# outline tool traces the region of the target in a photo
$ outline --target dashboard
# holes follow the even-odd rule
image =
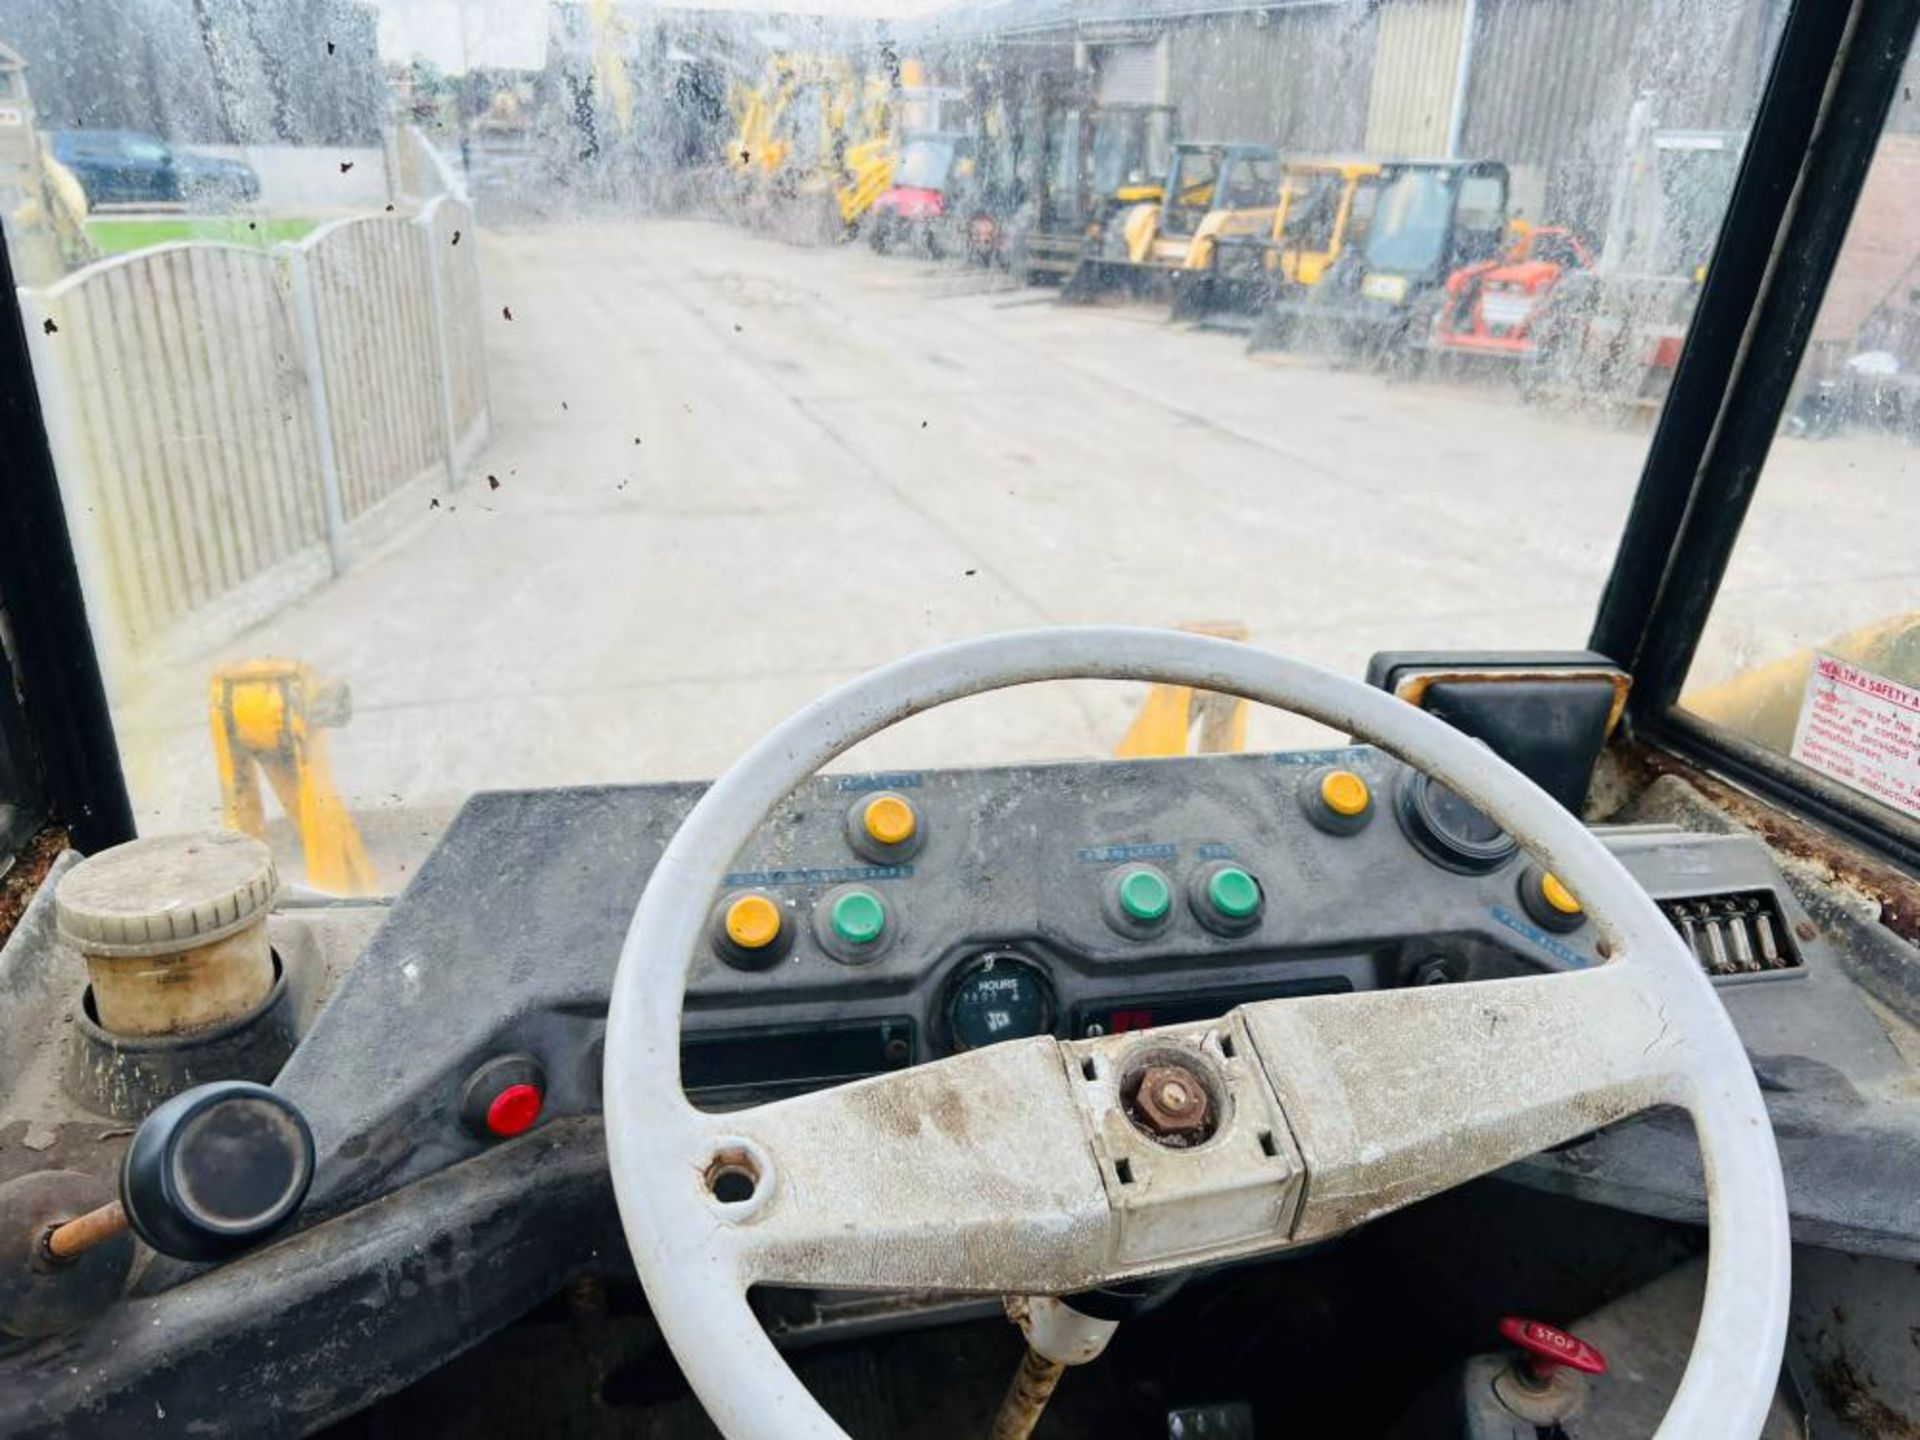
[[[685,1071],[689,1089],[763,1091],[848,1077],[1034,1034],[1089,1036],[1217,1016],[1243,1001],[1595,964],[1591,928],[1562,888],[1563,911],[1545,902],[1545,876],[1514,859],[1512,843],[1436,784],[1369,749],[1265,757],[828,777],[775,812],[713,906],[709,947],[690,981]],[[734,1022],[773,1003],[790,1018],[742,1037]]]
[[[1473,811],[1380,751],[1342,749],[814,777],[772,812],[712,896],[682,1025],[683,1078],[696,1105],[725,1110],[1032,1034],[1073,1038],[1213,1017],[1250,1000],[1549,973],[1606,963],[1594,924],[1569,894]],[[252,1422],[261,1403],[336,1414],[422,1373],[567,1283],[625,1259],[606,1169],[602,1082],[609,989],[636,902],[701,785],[664,784],[480,793],[463,807],[403,892],[388,903],[287,895],[267,923],[284,989],[251,1030],[214,1032],[206,1059],[269,1078],[312,1128],[314,1180],[291,1235],[214,1269],[153,1255],[122,1302],[51,1349],[0,1356],[0,1431],[61,1431],[66,1414],[113,1415],[123,1429],[217,1391]],[[1594,832],[1657,902],[1711,980],[1751,1058],[1776,1129],[1796,1241],[1838,1251],[1920,1263],[1912,1219],[1912,1033],[1859,982],[1876,930],[1803,879],[1791,887],[1765,844],[1701,806],[1664,803],[1641,811],[1660,820]],[[128,1135],[89,1094],[99,1076],[129,1080],[144,1054],[71,1019],[85,965],[32,910],[16,937],[0,1040],[22,1068],[0,1103],[0,1175],[54,1168],[110,1177]],[[1703,1178],[1686,1114],[1658,1108],[1503,1169],[1497,1179],[1662,1219],[1699,1220]],[[954,1298],[789,1290],[760,1296],[769,1332],[790,1342],[959,1312]],[[287,1349],[293,1314],[329,1343]],[[234,1374],[256,1376],[251,1391],[222,1390]]]
[[[1213,1017],[1245,1001],[1576,969],[1604,962],[1595,928],[1572,896],[1479,815],[1431,780],[1369,746],[1272,754],[819,776],[773,811],[713,899],[707,941],[690,977],[683,1041],[683,1079],[698,1104],[719,1109],[916,1064],[987,1043],[1044,1033],[1073,1038]],[[654,861],[701,790],[692,784],[479,794],[469,802],[305,1036],[276,1083],[308,1112],[321,1154],[310,1212],[343,1208],[477,1152],[489,1138],[462,1120],[462,1087],[508,1060],[539,1080],[549,1115],[597,1112],[607,991],[628,921]],[[1792,990],[1809,972],[1799,913],[1759,844],[1656,826],[1602,830],[1602,837],[1663,905],[1719,986]],[[1791,1004],[1755,1012],[1794,1052],[1842,1050],[1882,1033],[1863,1012],[1826,1038]]]

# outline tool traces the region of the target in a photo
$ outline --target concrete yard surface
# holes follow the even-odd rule
[[[392,879],[403,878],[453,805],[474,789],[711,776],[789,711],[864,668],[932,642],[1013,626],[1239,620],[1256,643],[1357,675],[1375,649],[1583,646],[1648,444],[1647,426],[1529,408],[1499,381],[1401,384],[1301,357],[1249,358],[1239,337],[1190,330],[1145,307],[1075,309],[987,274],[873,255],[862,245],[806,249],[708,221],[649,219],[501,228],[481,233],[494,439],[473,472],[354,569],[217,652],[155,671],[120,713],[123,748],[143,829],[218,822],[219,798],[204,709],[208,671],[232,659],[293,656],[352,686],[355,713],[331,741],[337,779]],[[1713,677],[1903,608],[1920,592],[1920,500],[1912,451],[1872,436],[1778,443],[1702,674]],[[921,718],[857,752],[852,764],[953,764],[1109,754],[1138,706],[1139,687],[1084,685],[1004,694]],[[1313,726],[1260,715],[1255,744],[1312,743]]]

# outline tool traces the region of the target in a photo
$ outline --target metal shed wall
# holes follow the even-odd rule
[[[1225,16],[1180,24],[1169,33],[1170,96],[1180,109],[1183,134],[1195,138],[1269,142],[1297,154],[1357,153],[1364,148],[1377,28],[1372,8],[1362,3],[1333,3],[1271,11],[1258,16]]]
[[[1517,169],[1535,171],[1543,209],[1528,218],[1568,223],[1591,235],[1605,222],[1609,192],[1625,144],[1628,113],[1643,91],[1656,94],[1655,123],[1662,129],[1742,130],[1750,123],[1784,14],[1785,0],[1548,0],[1479,0],[1462,148],[1468,154],[1506,161]]]
[[[1366,130],[1366,148],[1375,156],[1436,156],[1445,155],[1454,99],[1467,0],[1397,0],[1378,10],[1378,41]]]

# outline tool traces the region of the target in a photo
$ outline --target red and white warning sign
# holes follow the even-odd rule
[[[1791,748],[1792,758],[1906,815],[1920,817],[1920,689],[1871,673],[1837,657],[1817,652],[1808,679]]]

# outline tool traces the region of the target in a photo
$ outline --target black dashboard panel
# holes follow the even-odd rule
[[[1584,967],[1599,962],[1590,921],[1539,908],[1539,871],[1521,854],[1449,867],[1394,798],[1410,781],[1403,765],[1366,747],[1329,751],[818,777],[780,806],[733,865],[726,894],[694,899],[712,908],[712,937],[689,981],[684,1066],[695,1097],[723,1106],[920,1062],[963,1047],[1043,1030],[1066,1037],[1206,1017],[1251,1000]],[[321,1155],[310,1214],[335,1211],[472,1154],[485,1143],[457,1123],[460,1086],[473,1069],[502,1054],[531,1055],[546,1072],[548,1116],[597,1111],[607,993],[628,921],[652,866],[701,788],[665,785],[483,794],[468,802],[302,1042],[277,1084],[307,1110]],[[1780,887],[1763,850],[1748,842],[1655,829],[1605,833],[1609,843],[1660,899]],[[1806,977],[1798,967],[1734,977],[1792,989]],[[888,798],[879,836],[862,827],[878,796]],[[1349,814],[1326,814],[1328,794]]]

